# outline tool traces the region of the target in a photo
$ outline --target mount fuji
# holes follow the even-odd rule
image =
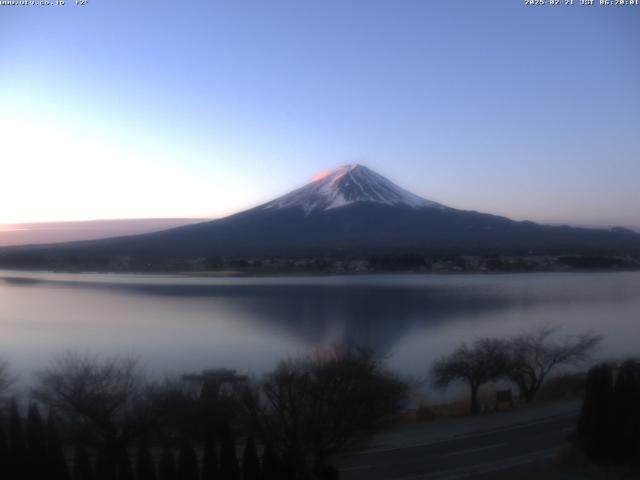
[[[439,204],[415,195],[403,189],[384,177],[361,165],[355,164],[342,166],[332,171],[324,172],[315,176],[312,182],[303,187],[276,199],[262,206],[263,210],[272,210],[292,208],[300,208],[307,214],[314,212],[325,211],[358,203],[366,203],[397,206],[446,208]]]
[[[359,165],[347,165],[317,176],[307,185],[259,206],[221,219],[140,235],[71,243],[7,248],[0,250],[0,265],[15,264],[18,258],[49,258],[61,257],[110,259],[125,257],[137,259],[152,265],[157,261],[218,256],[256,257],[263,256],[327,256],[339,254],[357,255],[410,253],[429,254],[542,254],[640,251],[640,235],[623,228],[606,230],[542,225],[483,213],[455,209],[413,194],[366,167]]]

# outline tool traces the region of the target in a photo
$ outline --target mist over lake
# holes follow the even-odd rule
[[[462,341],[488,335],[507,336],[525,331],[537,325],[562,325],[565,334],[594,330],[605,336],[597,358],[619,358],[640,353],[640,273],[569,273],[490,275],[374,275],[318,277],[204,278],[158,275],[64,274],[0,271],[0,354],[9,361],[25,386],[35,371],[47,366],[56,354],[69,350],[99,354],[134,354],[140,358],[149,375],[187,372],[216,367],[236,368],[257,374],[270,370],[281,358],[343,343],[369,346],[387,357],[388,366],[405,376],[424,377],[433,359],[449,352]]]

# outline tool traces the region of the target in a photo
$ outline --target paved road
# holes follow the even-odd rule
[[[450,480],[462,478],[495,479],[501,478],[523,480],[528,478],[549,480],[582,478],[559,471],[550,461],[576,424],[577,412],[571,412],[487,431],[468,434],[454,439],[434,441],[422,444],[389,448],[380,447],[345,455],[339,461],[342,480],[418,480],[422,479],[437,480]],[[425,430],[430,427],[425,423]]]

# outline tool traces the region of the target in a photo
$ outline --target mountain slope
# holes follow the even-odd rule
[[[0,225],[0,247],[15,245],[57,243],[98,239],[121,236],[148,233],[164,229],[168,229],[184,225],[202,222],[204,219],[184,218],[145,218],[143,219],[117,219],[101,220],[44,222]]]
[[[367,168],[359,165],[343,166],[319,177],[306,186],[255,208],[221,219],[148,234],[92,241],[33,247],[25,247],[0,251],[0,264],[24,254],[47,256],[70,255],[77,259],[122,256],[146,259],[152,263],[157,259],[220,256],[319,256],[343,253],[361,255],[380,253],[445,253],[467,254],[490,253],[538,253],[640,251],[640,235],[624,229],[604,230],[537,225],[531,222],[518,222],[502,217],[470,211],[457,210],[414,195]]]
[[[402,205],[416,208],[423,207],[446,208],[439,204],[422,198],[403,189],[384,177],[363,166],[355,164],[342,166],[334,170],[317,175],[312,182],[303,187],[278,198],[262,206],[263,210],[272,210],[292,208],[300,208],[307,214],[314,212],[325,211],[361,202],[383,205]]]

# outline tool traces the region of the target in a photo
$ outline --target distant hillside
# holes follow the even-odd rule
[[[151,219],[124,219],[56,222],[43,222],[0,225],[0,247],[4,246],[46,244],[98,239],[128,235],[140,234],[169,229],[184,225],[202,222],[204,219],[180,218],[155,218]]]
[[[29,266],[64,262],[65,257],[80,266],[84,260],[99,264],[125,258],[149,265],[163,264],[172,259],[227,256],[244,257],[315,257],[343,255],[406,254],[538,254],[640,252],[640,235],[623,227],[607,230],[541,225],[526,221],[520,222],[489,214],[455,209],[414,195],[360,164],[339,168],[301,188],[260,206],[222,219],[151,233],[101,240],[0,250],[0,265]]]

